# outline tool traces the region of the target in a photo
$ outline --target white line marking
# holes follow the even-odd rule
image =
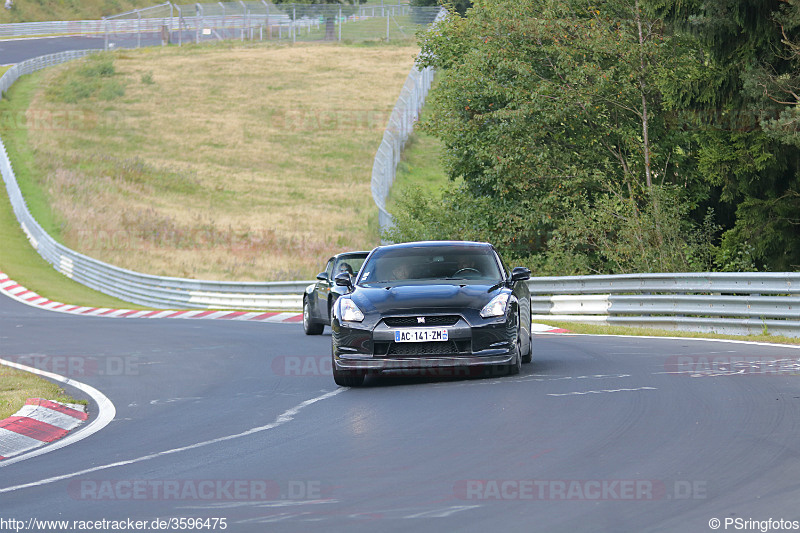
[[[290,421],[304,408],[315,403],[332,397],[348,389],[345,388],[337,388],[336,390],[329,392],[303,402],[279,415],[275,421],[269,424],[249,429],[243,432],[164,451],[151,454],[128,460],[111,463],[37,481],[9,487],[0,488],[0,494],[11,492],[27,488],[45,485],[91,473],[142,462],[211,445],[252,435],[261,432],[277,428]],[[14,459],[0,462],[0,467],[5,466],[7,462]]]
[[[98,390],[90,386],[63,376],[6,360],[0,358],[0,364],[32,373],[55,380],[76,388],[87,394],[97,403],[99,411],[97,418],[83,428],[71,433],[59,440],[25,454],[19,455],[0,462],[0,468],[34,457],[57,450],[86,438],[101,430],[111,422],[116,414],[116,409],[111,400]]]
[[[561,393],[548,393],[547,396],[554,396],[558,397],[565,396],[586,395],[591,394],[599,394],[619,392],[641,391],[644,390],[658,390],[657,388],[651,387],[640,387],[638,388],[625,388],[621,389],[599,390],[595,390],[579,392]]]

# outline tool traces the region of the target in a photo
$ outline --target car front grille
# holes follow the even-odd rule
[[[384,322],[387,326],[395,328],[398,327],[420,327],[443,326],[454,326],[459,320],[461,316],[455,315],[434,315],[432,316],[423,316],[425,322],[420,322],[416,316],[388,317],[384,318]]]
[[[399,343],[391,342],[375,342],[375,356],[406,357],[412,356],[414,357],[425,356],[448,355],[465,355],[471,353],[471,340],[464,340],[442,342]]]

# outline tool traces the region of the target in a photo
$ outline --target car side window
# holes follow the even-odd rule
[[[328,262],[326,268],[326,272],[328,276],[329,280],[333,280],[334,259],[332,257]]]

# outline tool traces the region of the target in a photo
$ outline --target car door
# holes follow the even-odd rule
[[[335,258],[330,258],[327,263],[325,271],[327,279],[318,281],[315,292],[316,296],[315,309],[315,318],[320,321],[324,322],[328,322],[328,299],[333,283],[333,274]]]

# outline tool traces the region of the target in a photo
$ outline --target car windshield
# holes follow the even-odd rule
[[[417,247],[403,247],[376,250],[365,267],[359,283],[393,283],[397,281],[455,280],[469,280],[497,281],[503,278],[493,251],[487,247],[465,246],[421,246]]]
[[[366,254],[360,254],[362,255],[344,256],[340,256],[334,265],[334,276],[342,272],[347,272],[353,275],[357,275],[359,272],[366,258]]]

